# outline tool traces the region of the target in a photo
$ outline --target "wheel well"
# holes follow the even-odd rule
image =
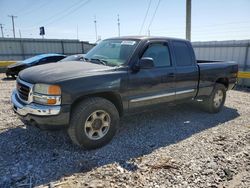
[[[72,105],[72,110],[77,104],[77,103],[83,100],[88,98],[89,97],[100,97],[104,98],[108,100],[114,104],[118,111],[120,116],[124,115],[123,114],[123,106],[121,98],[119,94],[112,92],[100,92],[102,93],[98,93],[86,95],[82,97],[80,97],[74,101]]]
[[[227,89],[229,85],[229,81],[228,78],[220,78],[216,80],[216,84],[217,83],[223,84],[226,88]]]

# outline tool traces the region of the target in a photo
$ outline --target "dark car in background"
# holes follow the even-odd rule
[[[73,61],[84,61],[84,55],[86,54],[76,54],[74,55],[70,55],[61,60],[60,61],[60,62]]]
[[[67,56],[60,54],[42,54],[24,60],[8,66],[6,71],[6,75],[7,77],[11,76],[11,77],[15,78],[21,70],[34,66],[41,65],[53,62],[56,62],[61,60]]]

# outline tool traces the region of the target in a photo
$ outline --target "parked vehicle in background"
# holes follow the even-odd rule
[[[24,122],[48,129],[59,128],[67,128],[70,137],[75,144],[90,149],[100,147],[108,143],[115,134],[119,124],[119,119],[121,115],[133,113],[142,112],[155,106],[165,105],[169,103],[185,102],[193,100],[201,100],[206,110],[211,113],[218,113],[222,108],[226,98],[226,91],[233,88],[237,80],[238,64],[233,62],[200,61],[196,59],[191,43],[185,40],[160,37],[138,37],[122,37],[107,39],[101,42],[87,53],[84,58],[86,62],[75,62],[69,63],[65,62],[50,64],[28,69],[21,72],[17,80],[17,87],[13,92],[11,98],[14,110]]]
[[[7,77],[11,76],[11,77],[15,78],[21,70],[28,68],[33,66],[46,64],[49,63],[59,61],[67,56],[60,54],[42,54],[24,60],[8,66],[6,71],[6,75]]]
[[[84,55],[86,54],[74,54],[76,55],[71,55],[66,57],[59,61],[59,62],[72,61],[84,61]]]

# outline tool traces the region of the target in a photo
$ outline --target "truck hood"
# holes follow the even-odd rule
[[[68,62],[52,63],[44,65],[35,66],[24,70],[19,73],[19,78],[27,82],[32,83],[54,83],[68,79],[80,77],[84,77],[98,74],[102,74],[107,71],[110,70],[114,69],[114,67],[112,67],[86,62],[75,62],[71,61],[73,62]]]

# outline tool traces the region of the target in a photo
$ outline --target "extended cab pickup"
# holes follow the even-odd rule
[[[90,149],[100,147],[109,142],[115,134],[119,124],[119,117],[125,114],[140,112],[157,105],[182,101],[195,100],[199,99],[208,112],[215,113],[220,111],[224,104],[226,96],[226,91],[233,88],[237,79],[238,66],[235,62],[202,61],[196,60],[194,52],[190,42],[185,40],[160,37],[122,37],[103,40],[85,55],[85,62],[74,62],[70,63],[66,62],[43,65],[38,66],[21,71],[17,79],[17,87],[13,92],[11,97],[14,110],[24,122],[30,124],[49,129],[58,128],[67,128],[69,136],[75,144]]]

